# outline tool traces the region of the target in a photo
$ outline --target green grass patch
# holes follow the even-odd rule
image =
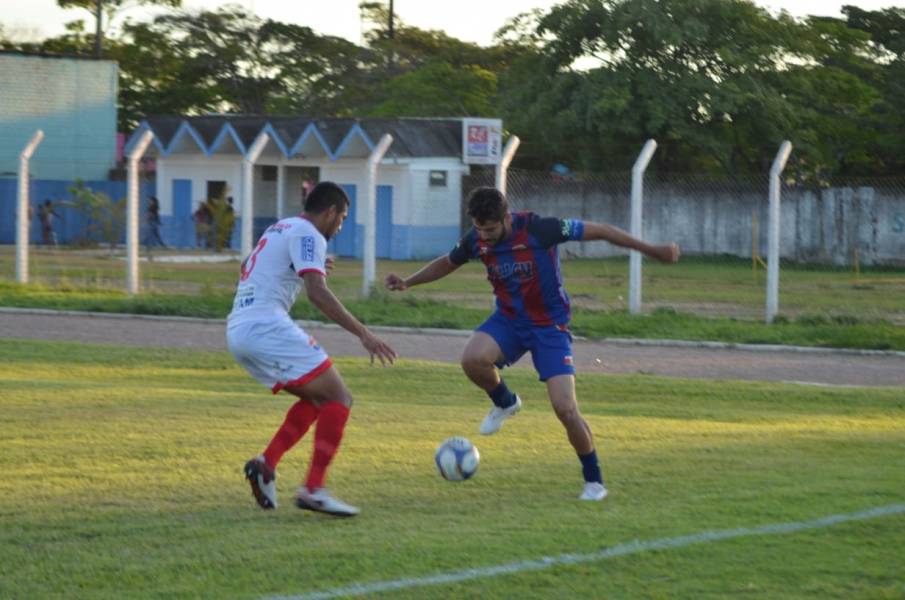
[[[243,597],[305,593],[358,583],[417,577],[570,553],[591,553],[616,544],[815,518],[905,502],[905,470],[900,468],[905,439],[905,397],[900,389],[817,388],[766,383],[693,381],[640,376],[582,376],[577,383],[581,406],[599,444],[611,497],[599,504],[578,503],[579,465],[531,370],[513,369],[507,379],[526,401],[522,412],[494,437],[478,438],[476,428],[489,404],[455,366],[406,360],[391,368],[370,367],[364,360],[337,360],[357,403],[328,483],[337,495],[362,507],[362,516],[343,521],[299,511],[290,504],[292,493],[310,458],[310,436],[284,458],[279,470],[280,510],[268,513],[256,508],[240,472],[243,462],[264,447],[292,401],[286,395],[272,396],[221,353],[42,342],[0,340],[0,466],[5,474],[0,485],[0,598]],[[905,515],[788,534],[743,538],[458,583],[394,591],[384,597],[427,598],[671,597],[894,598],[903,595],[901,549],[905,544]],[[480,446],[482,462],[476,478],[458,485],[436,475],[432,462],[435,445],[449,435],[467,435]]]
[[[752,270],[750,261],[729,257],[690,257],[673,266],[645,260],[643,290],[645,315],[627,314],[627,259],[565,259],[562,264],[566,286],[572,298],[574,332],[592,338],[611,337],[660,338],[893,350],[905,351],[905,268],[864,268],[857,277],[849,270],[811,265],[783,264],[780,285],[780,314],[773,325],[763,324],[765,297],[763,269]],[[9,279],[0,279],[0,306],[223,318],[230,310],[239,263],[181,263],[141,262],[141,293],[132,299],[124,293],[125,261],[107,252],[35,249],[32,253],[32,284],[23,287],[13,283],[15,257],[10,247],[0,248],[0,275],[8,273]],[[361,298],[362,262],[340,258],[329,278],[330,289],[361,319],[368,324],[469,329],[481,323],[493,307],[492,295],[482,265],[469,263],[448,278],[401,293],[378,293],[368,299]],[[380,260],[377,271],[378,283],[388,273],[411,274],[423,263]],[[322,320],[322,315],[302,297],[292,311],[297,319]]]
[[[850,316],[802,315],[794,319],[781,316],[771,325],[756,321],[732,318],[708,318],[677,311],[671,308],[659,308],[646,315],[631,315],[624,309],[596,310],[577,308],[573,311],[572,330],[578,335],[590,338],[622,337],[626,338],[677,339],[752,344],[773,344],[905,351],[905,328],[879,319],[866,319]],[[63,289],[36,284],[26,286],[0,281],[0,306],[48,309],[215,318],[225,318],[231,307],[232,293],[205,290],[193,295],[152,292],[130,297],[121,290],[99,288]],[[454,305],[455,300],[439,301],[423,295],[378,293],[366,301],[353,295],[343,299],[348,309],[368,325],[381,325],[465,329],[475,328],[490,314],[489,293],[485,308]],[[298,319],[322,321],[325,317],[312,305],[301,298],[292,309],[292,316]]]

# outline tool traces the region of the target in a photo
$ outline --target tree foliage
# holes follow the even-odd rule
[[[498,32],[495,44],[485,47],[459,40],[443,32],[416,28],[396,18],[391,36],[387,4],[369,1],[359,5],[365,28],[363,45],[316,33],[307,27],[258,18],[235,4],[215,11],[176,11],[182,0],[135,0],[171,8],[150,22],[127,22],[106,42],[105,57],[117,60],[120,68],[120,129],[130,131],[144,115],[224,112],[320,116],[494,116],[503,118],[507,130],[523,138],[516,164],[545,168],[558,161],[583,170],[628,169],[646,139],[657,139],[656,169],[735,174],[765,171],[782,139],[790,139],[795,146],[791,167],[804,177],[901,173],[905,162],[905,9],[894,8],[872,11],[846,5],[840,18],[775,15],[747,0],[567,0],[549,9],[516,15]],[[90,54],[95,36],[76,20],[63,35],[35,44],[19,44],[0,35],[2,48],[68,54]],[[91,9],[97,0],[58,0],[59,5]],[[108,17],[125,6],[125,0],[103,0]]]

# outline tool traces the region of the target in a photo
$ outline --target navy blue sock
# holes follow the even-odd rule
[[[487,393],[494,405],[500,408],[507,408],[515,404],[515,396],[509,389],[501,378],[498,386]]]
[[[584,455],[577,455],[582,464],[583,475],[586,482],[597,482],[603,484],[603,480],[596,451],[597,450],[593,450],[589,453]]]

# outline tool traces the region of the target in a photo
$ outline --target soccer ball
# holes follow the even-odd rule
[[[479,464],[480,456],[477,447],[465,437],[450,437],[442,442],[435,452],[435,462],[441,476],[450,481],[462,481],[468,479],[474,475]]]

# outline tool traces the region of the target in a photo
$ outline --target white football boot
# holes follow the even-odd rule
[[[597,501],[603,500],[609,493],[602,483],[594,482],[585,482],[584,488],[582,492],[578,497],[580,500]]]
[[[519,411],[522,405],[522,402],[518,395],[515,395],[515,403],[507,408],[501,408],[494,406],[482,422],[479,429],[480,434],[485,435],[490,435],[496,433],[501,427],[505,420]]]
[[[302,509],[325,513],[336,516],[349,517],[359,514],[360,510],[356,507],[345,503],[337,499],[330,495],[326,488],[319,488],[313,491],[309,491],[307,487],[303,485],[298,490],[296,497],[296,505]]]

